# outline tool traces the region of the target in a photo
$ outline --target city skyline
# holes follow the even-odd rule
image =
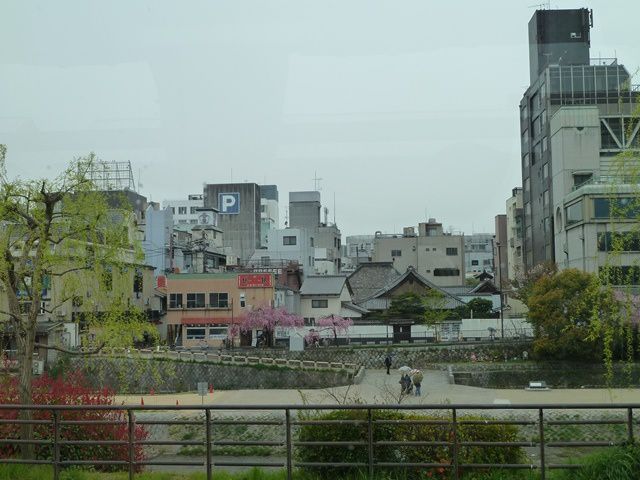
[[[8,26],[0,35],[4,48],[0,79],[0,142],[8,145],[7,169],[12,176],[50,176],[61,170],[72,158],[94,151],[103,160],[131,160],[141,193],[158,202],[200,192],[203,183],[251,182],[277,184],[283,200],[290,191],[313,190],[315,176],[320,177],[323,202],[335,216],[343,236],[396,231],[432,217],[464,233],[492,232],[494,215],[504,212],[510,189],[521,184],[519,156],[518,103],[529,81],[527,23],[534,11],[525,0],[469,6],[462,16],[459,5],[427,5],[415,0],[399,6],[358,1],[316,4],[283,0],[274,3],[248,2],[195,3],[189,10],[161,2],[111,3],[105,5],[28,3],[5,6]],[[631,33],[640,7],[626,2],[591,1],[584,5],[562,2],[558,8],[593,7],[592,56],[617,57],[634,73],[640,63]]]

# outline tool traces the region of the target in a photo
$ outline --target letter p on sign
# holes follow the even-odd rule
[[[240,210],[240,193],[219,193],[218,202],[219,207],[218,207],[221,214],[239,214]]]

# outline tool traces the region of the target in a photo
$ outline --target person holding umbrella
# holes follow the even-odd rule
[[[421,383],[423,379],[423,375],[421,371],[417,369],[415,369],[411,371],[411,376],[413,383],[415,387],[415,396],[421,396]]]
[[[399,368],[399,370],[402,374],[399,382],[401,386],[401,395],[408,394],[411,392],[412,386],[411,379],[409,374],[412,370],[409,366],[404,366]]]

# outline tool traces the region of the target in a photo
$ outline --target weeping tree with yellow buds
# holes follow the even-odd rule
[[[94,155],[75,160],[57,178],[25,179],[10,179],[5,168],[6,147],[0,144],[0,329],[15,339],[19,372],[19,402],[26,405],[32,404],[33,357],[35,349],[52,349],[70,354],[92,355],[107,346],[128,346],[145,334],[153,336],[155,331],[140,312],[130,306],[127,297],[131,269],[141,261],[141,250],[137,244],[132,213],[123,205],[114,209],[103,192],[98,191],[89,174],[97,160]],[[81,351],[71,350],[62,345],[36,343],[37,322],[44,316],[55,316],[71,306],[82,313],[83,330],[92,334],[84,340],[85,348]],[[25,440],[33,439],[33,424],[22,423],[21,438]],[[33,456],[33,445],[23,445],[22,456]],[[32,413],[26,410],[21,412],[21,420],[31,420]]]

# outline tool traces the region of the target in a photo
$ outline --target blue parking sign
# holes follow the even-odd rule
[[[236,192],[232,193],[218,193],[218,208],[221,214],[240,214],[240,193]]]

